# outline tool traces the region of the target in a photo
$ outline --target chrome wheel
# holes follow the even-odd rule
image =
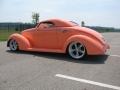
[[[14,51],[18,50],[18,42],[17,44],[16,40],[12,40],[14,39],[10,40],[9,45],[10,50]]]
[[[68,53],[72,58],[77,59],[83,58],[86,54],[86,51],[84,45],[80,44],[82,43],[77,42],[73,42],[69,45],[68,49]]]

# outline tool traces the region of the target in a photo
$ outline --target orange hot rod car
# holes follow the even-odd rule
[[[105,54],[106,50],[109,49],[109,46],[105,41],[102,35],[99,33],[95,31],[85,27],[81,27],[77,24],[71,21],[68,21],[60,19],[49,19],[51,20],[46,20],[41,22],[34,28],[28,29],[21,32],[21,34],[17,34],[17,33],[11,35],[8,40],[7,45],[10,49],[10,50],[14,51],[19,50],[30,51],[47,52],[65,53],[68,53],[69,56],[75,59],[79,59],[84,57],[86,55],[100,55]]]

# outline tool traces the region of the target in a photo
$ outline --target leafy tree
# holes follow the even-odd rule
[[[39,13],[33,13],[32,16],[32,20],[33,24],[37,24],[39,21]]]

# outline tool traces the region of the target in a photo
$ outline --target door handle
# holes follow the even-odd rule
[[[68,30],[59,30],[64,33],[68,32]]]

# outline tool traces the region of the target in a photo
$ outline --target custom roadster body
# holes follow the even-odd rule
[[[8,39],[7,45],[10,49],[10,50],[14,51],[19,50],[30,51],[47,52],[64,53],[68,53],[72,58],[77,59],[83,58],[86,55],[100,55],[105,54],[106,50],[109,49],[109,46],[104,39],[102,35],[94,30],[85,27],[81,27],[77,24],[73,22],[65,20],[59,19],[50,19],[48,20],[42,21],[34,28],[28,29],[21,32],[21,34],[16,33],[11,35]]]

